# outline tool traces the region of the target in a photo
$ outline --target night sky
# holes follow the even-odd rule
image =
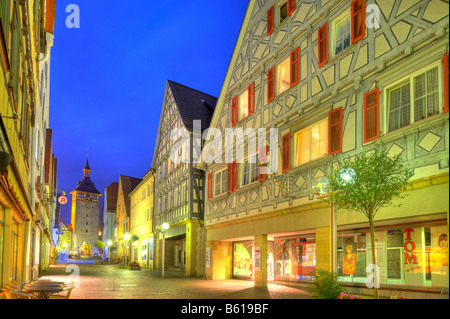
[[[56,10],[55,37],[51,55],[50,90],[50,126],[53,130],[53,151],[58,161],[58,188],[66,193],[69,203],[61,208],[64,223],[70,224],[70,192],[75,188],[82,175],[88,149],[92,180],[101,193],[111,183],[119,180],[119,174],[141,178],[150,169],[166,83],[171,80],[218,97],[248,4],[248,0],[177,0],[173,1],[133,0],[126,1],[112,0],[58,0]],[[78,4],[80,11],[80,28],[67,29],[66,18],[72,13],[65,10],[69,4]]]

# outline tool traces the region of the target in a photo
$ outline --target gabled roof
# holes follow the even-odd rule
[[[161,127],[164,116],[164,109],[166,98],[170,91],[175,101],[180,116],[186,129],[192,131],[193,131],[193,120],[201,120],[201,130],[202,132],[209,127],[212,119],[217,102],[217,98],[205,93],[175,82],[168,80],[166,86],[162,109],[158,129],[157,137],[153,154],[152,164],[151,167],[154,168],[156,163],[157,154],[161,137]]]
[[[230,82],[232,78],[234,69],[236,65],[236,61],[238,60],[240,52],[250,21],[252,17],[252,13],[255,6],[256,0],[249,0],[249,2],[239,33],[233,52],[227,71],[218,100],[216,106],[215,111],[209,125],[210,128],[217,128],[218,123],[225,103],[225,98]],[[197,164],[197,167],[202,167],[203,163],[203,156],[201,162]]]
[[[186,129],[193,130],[193,120],[201,120],[201,127],[202,131],[208,128],[217,102],[217,98],[203,92],[196,90],[175,82],[168,80],[168,85],[170,88],[181,117]]]
[[[119,183],[117,182],[113,182],[106,188],[107,196],[107,204],[106,202],[107,207],[107,211],[115,211],[116,209],[117,199]]]
[[[142,179],[123,175],[120,175],[121,186],[124,199],[126,212],[129,217],[130,214],[131,202],[129,197],[128,196],[134,189],[136,187],[141,183]]]

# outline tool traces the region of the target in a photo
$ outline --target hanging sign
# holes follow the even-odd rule
[[[67,203],[67,198],[65,196],[61,196],[58,198],[58,202],[63,205]]]

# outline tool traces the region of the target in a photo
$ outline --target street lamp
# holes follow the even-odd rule
[[[110,248],[111,249],[112,242],[110,239],[107,243],[108,247],[108,264],[110,264],[110,258],[111,252]]]
[[[169,223],[166,222],[162,224],[161,227],[163,235],[162,255],[162,275],[163,279],[165,277],[164,273],[165,269],[165,233],[170,227]]]
[[[127,232],[125,235],[124,233],[125,245],[125,268],[127,264],[127,258],[128,244],[128,240],[130,237],[130,236]]]
[[[337,264],[336,256],[337,248],[337,222],[335,210],[334,205],[334,197],[335,193],[329,190],[329,181],[325,176],[318,182],[314,183],[313,190],[318,194],[317,198],[321,199],[329,197],[330,209],[329,219],[330,229],[330,267],[332,272],[336,272]],[[353,183],[356,176],[356,174],[354,170],[350,168],[345,168],[340,171],[338,175],[338,183],[344,185],[349,183]]]

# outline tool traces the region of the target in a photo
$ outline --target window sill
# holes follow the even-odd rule
[[[428,117],[424,119],[414,123],[387,133],[381,135],[379,138],[364,144],[364,146],[378,140],[382,140],[384,142],[390,142],[400,137],[404,137],[413,133],[417,133],[422,132],[429,129],[434,126],[440,122],[444,125],[447,120],[448,122],[449,114],[447,113],[442,113],[432,116]]]

